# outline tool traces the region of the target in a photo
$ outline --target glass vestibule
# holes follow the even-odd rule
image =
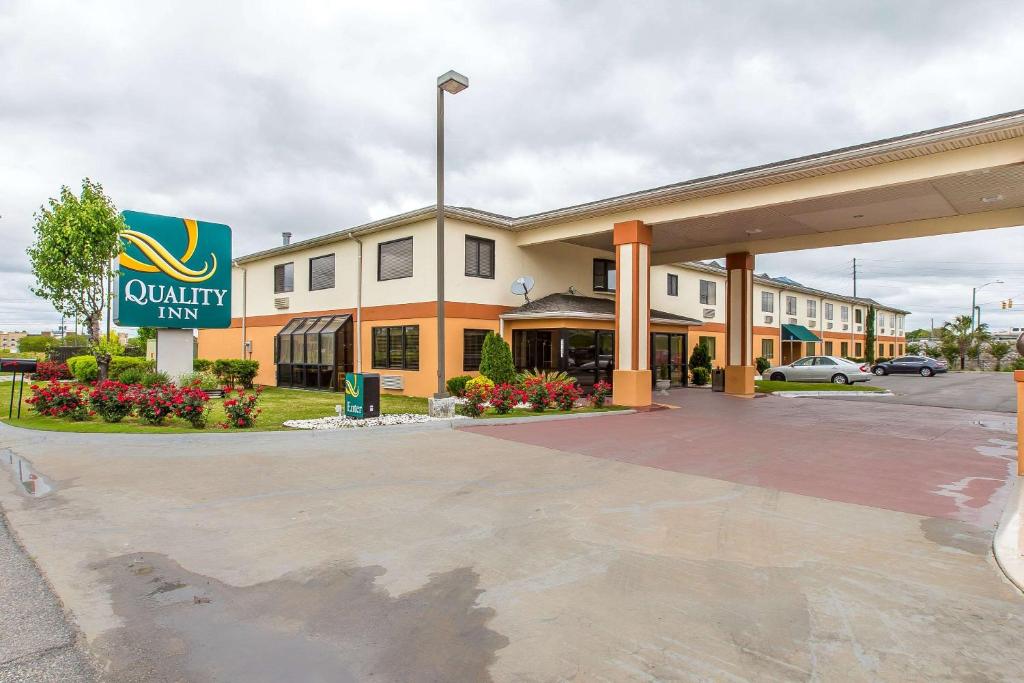
[[[295,318],[288,322],[275,337],[275,354],[278,386],[330,390],[338,390],[345,372],[353,371],[353,327],[350,315],[329,315]]]

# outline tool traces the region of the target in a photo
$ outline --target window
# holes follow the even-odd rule
[[[463,366],[463,371],[478,371],[480,367],[483,341],[490,330],[464,329]]]
[[[846,306],[841,306],[840,313],[840,318],[842,322],[849,322],[849,308]]]
[[[807,316],[810,318],[815,318],[817,315],[817,301],[808,299],[807,302]]]
[[[855,322],[858,324],[862,324],[863,320],[863,313],[862,309],[855,309]]]
[[[667,276],[667,294],[670,296],[678,296],[678,275],[669,273]]]
[[[773,292],[763,291],[761,294],[761,312],[770,313],[774,312],[774,302],[775,298]]]
[[[413,273],[413,237],[409,237],[378,244],[378,281],[383,281],[411,277]]]
[[[700,304],[715,305],[716,303],[716,283],[712,281],[700,280]]]
[[[376,327],[372,329],[373,346],[372,353],[372,367],[386,369],[419,370],[419,326],[395,326],[393,327]]]
[[[294,263],[291,262],[274,266],[274,293],[285,293],[294,291]]]
[[[831,303],[824,303],[824,318],[829,321],[834,320],[834,305]]]
[[[716,341],[715,337],[705,336],[700,336],[698,339],[698,345],[702,343],[706,344],[710,357],[713,361],[715,359],[716,355],[715,343]]]
[[[774,358],[774,340],[770,338],[764,338],[761,342],[761,356],[766,359],[770,359]]]
[[[878,344],[878,348],[877,355],[880,356],[884,356],[884,346],[883,342]]]
[[[895,354],[895,345],[891,343],[889,345],[889,353],[890,357],[894,356]]]
[[[862,357],[862,344],[858,341],[855,345],[855,356],[858,357]]]
[[[332,288],[335,286],[335,254],[331,254],[309,259],[309,290],[313,291]]]
[[[841,342],[840,347],[840,355],[843,357],[849,357],[849,342]]]
[[[814,365],[815,358],[813,357],[805,357],[791,364],[795,367],[805,367]]]
[[[824,355],[829,356],[833,355],[833,341],[824,341]]]
[[[596,291],[611,292],[615,292],[616,288],[616,265],[614,260],[606,259],[594,259],[593,264],[593,289]]]
[[[465,276],[495,279],[495,241],[467,235],[465,239]]]
[[[786,296],[786,314],[788,315],[795,316],[797,313],[797,298],[794,296]]]
[[[816,350],[815,346],[817,342],[805,342],[805,355],[813,355]]]
[[[898,345],[898,353],[902,354],[903,352],[904,354],[904,343],[903,345],[902,343]]]

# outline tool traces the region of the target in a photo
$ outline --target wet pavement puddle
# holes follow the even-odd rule
[[[25,459],[15,455],[10,449],[6,449],[0,453],[0,462],[9,469],[14,480],[19,483],[23,492],[32,497],[42,497],[51,492],[54,487],[42,476],[35,472],[31,464]]]

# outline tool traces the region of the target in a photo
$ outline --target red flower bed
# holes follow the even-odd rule
[[[139,387],[136,396],[135,404],[138,416],[145,421],[153,425],[162,425],[167,418],[173,415],[175,405],[173,400],[178,390],[172,385],[158,385],[148,388]]]
[[[179,389],[172,399],[174,414],[178,417],[187,421],[195,428],[202,429],[206,427],[210,410],[208,394],[200,388],[198,381],[190,385]]]
[[[489,399],[491,405],[498,414],[508,414],[518,403],[525,402],[527,395],[525,391],[507,383],[503,383],[495,386],[491,391]]]
[[[558,409],[565,411],[571,411],[574,407],[577,400],[581,397],[582,393],[575,381],[562,381],[549,383],[548,388],[552,400]]]
[[[243,389],[234,390],[230,387],[225,387],[224,394],[223,408],[227,419],[219,425],[225,429],[234,427],[241,428],[246,428],[254,426],[257,417],[262,411],[256,406],[263,389],[259,387],[248,392]]]
[[[117,423],[131,414],[136,404],[139,387],[134,385],[127,385],[116,381],[106,380],[95,384],[88,396],[93,409],[105,421],[111,423]]]
[[[612,387],[611,384],[605,381],[598,381],[593,387],[593,391],[591,395],[591,402],[596,407],[602,407],[611,395],[612,391]]]
[[[40,361],[37,365],[36,372],[32,379],[41,381],[70,380],[72,376],[66,362],[44,361]]]
[[[86,404],[85,386],[64,384],[53,382],[47,385],[31,385],[32,396],[25,400],[40,414],[53,417],[66,417],[75,421],[81,421],[86,419],[90,413]]]

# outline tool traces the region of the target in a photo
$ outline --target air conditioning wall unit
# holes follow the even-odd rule
[[[274,301],[274,305],[276,309],[288,309],[290,305],[290,297],[277,297]]]
[[[810,320],[809,319],[807,327],[812,328],[816,326],[816,321],[812,320]]]
[[[382,375],[380,379],[380,389],[401,390],[404,388],[404,377],[400,375]]]
[[[799,321],[795,318],[789,318],[788,323],[789,324],[797,324],[798,322]]]
[[[842,326],[842,328],[845,332],[845,330],[849,330],[849,325],[845,323]]]
[[[715,317],[715,309],[711,308],[704,308],[703,311],[703,317],[706,319],[710,319]]]
[[[767,315],[765,316],[764,317],[764,323],[767,324],[772,324],[774,319],[772,315]]]
[[[832,322],[828,322],[827,325],[827,329],[833,329],[834,325]]]

